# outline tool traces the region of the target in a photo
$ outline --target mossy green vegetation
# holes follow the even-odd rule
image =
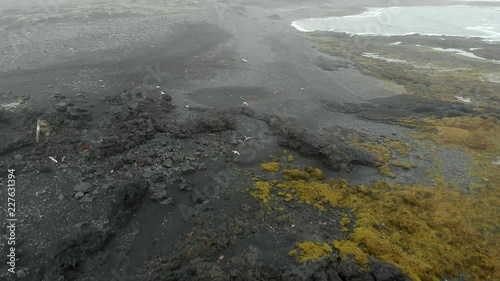
[[[260,165],[263,170],[275,173],[279,172],[280,168],[281,168],[281,164],[279,162],[275,161],[271,162],[267,162],[263,163]]]
[[[435,119],[433,118],[425,118],[418,120],[420,121],[416,127],[422,132],[421,138],[429,139],[440,144],[459,147],[464,147],[475,151],[484,152],[498,152],[500,144],[500,120],[492,118],[470,117],[452,117],[450,118]]]
[[[354,146],[362,147],[364,148],[376,156],[381,164],[388,162],[391,158],[391,151],[386,147],[382,145],[376,145],[368,143],[361,142],[359,139],[355,138],[351,140],[350,144]]]
[[[474,117],[452,117],[443,119],[426,118],[415,120],[407,120],[401,121],[405,124],[417,128],[421,133],[412,135],[418,139],[426,139],[441,145],[453,147],[463,148],[475,159],[471,166],[471,174],[483,180],[484,184],[491,186],[500,186],[500,165],[494,164],[496,157],[500,156],[500,120],[492,117],[488,118]]]
[[[300,263],[304,263],[312,261],[318,261],[327,256],[331,254],[333,251],[330,245],[326,243],[319,243],[311,241],[304,241],[297,243],[297,249],[292,249],[289,253],[290,256],[295,256]]]
[[[408,162],[400,161],[390,161],[389,164],[394,166],[403,168],[404,169],[408,169],[415,168],[416,166],[416,164]]]
[[[367,266],[368,260],[369,255],[362,249],[359,246],[356,242],[351,241],[347,240],[342,240],[344,241],[333,241],[333,246],[339,251],[340,255],[341,258],[344,259],[348,260],[352,258],[358,262],[363,269]]]
[[[311,175],[305,171],[304,171],[297,169],[285,169],[283,173],[285,179],[304,180],[308,181],[311,177]]]
[[[390,166],[400,167],[406,170],[417,167],[416,166],[416,164],[408,162],[398,161],[391,161],[384,163],[379,169],[380,173],[389,177],[394,178],[396,177],[396,174],[391,170]]]
[[[349,196],[341,203],[353,207],[357,219],[355,229],[349,240],[357,244],[360,249],[375,257],[392,263],[399,267],[414,280],[440,280],[445,276],[455,276],[462,272],[468,274],[469,278],[478,280],[495,279],[499,278],[494,268],[500,266],[495,258],[496,254],[495,246],[499,241],[498,237],[493,237],[499,222],[493,215],[499,211],[500,202],[491,190],[484,190],[473,195],[468,195],[444,186],[404,186],[383,182],[379,182],[369,187],[369,192],[360,197],[356,187],[349,189],[348,193],[356,192],[356,196]]]
[[[387,176],[391,178],[396,178],[396,174],[393,172],[392,171],[390,167],[390,163],[388,162],[385,163],[379,167],[379,172],[382,174]]]
[[[313,178],[316,180],[321,181],[324,179],[324,175],[322,170],[320,169],[315,169],[310,173],[312,177]]]
[[[348,214],[343,213],[342,216],[341,222],[342,226],[346,226],[350,224],[351,222],[350,218],[346,215]]]
[[[369,186],[360,185],[350,186],[346,180],[312,181],[288,179],[271,186],[268,182],[256,182],[251,194],[267,205],[275,203],[283,204],[292,201],[324,211],[328,208],[351,209],[355,219],[353,231],[346,240],[330,241],[342,258],[353,258],[365,267],[369,256],[391,263],[398,267],[414,280],[440,280],[447,276],[453,277],[463,274],[470,280],[500,280],[500,263],[497,258],[500,239],[498,232],[500,205],[500,198],[497,187],[483,186],[476,189],[474,193],[467,194],[443,184],[435,186],[415,185],[401,185],[381,180]],[[316,261],[332,253],[332,249],[328,244],[313,242],[302,242],[289,254],[297,257],[300,262]],[[344,214],[341,224],[347,226],[353,223]],[[282,196],[272,196],[279,192]]]
[[[388,143],[389,147],[396,150],[400,155],[404,157],[408,157],[409,155],[409,154],[408,150],[412,148],[410,145],[405,142],[399,141],[397,140],[385,139],[386,143]]]
[[[295,169],[284,169],[283,174],[285,179],[301,180],[308,181],[315,181],[313,180],[321,181],[324,179],[324,175],[322,170],[320,169],[314,169],[311,167],[307,167],[303,169],[305,170]]]
[[[256,181],[254,188],[251,192],[250,194],[256,198],[260,199],[262,200],[264,204],[268,205],[272,196],[270,190],[271,192],[271,185],[267,182],[258,181],[257,183]]]
[[[401,141],[388,139],[384,139],[384,143],[377,145],[369,143],[362,142],[357,138],[355,138],[350,141],[350,145],[361,147],[367,150],[376,156],[378,160],[379,168],[380,173],[391,178],[395,178],[396,174],[391,170],[391,165],[399,167],[406,169],[414,168],[417,166],[414,164],[409,162],[397,161],[390,161],[394,156],[391,150],[397,151],[401,156],[408,157],[409,155],[408,150],[413,148],[408,144]]]

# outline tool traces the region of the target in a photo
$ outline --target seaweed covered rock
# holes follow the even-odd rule
[[[354,164],[358,164],[372,166],[376,165],[377,159],[368,152],[363,149],[348,145],[343,139],[344,137],[335,133],[326,131],[319,134],[314,133],[289,121],[285,121],[276,116],[266,116],[265,120],[275,134],[279,136],[278,142],[281,146],[293,149],[306,156],[315,157],[319,157],[330,169],[334,170],[351,171]]]

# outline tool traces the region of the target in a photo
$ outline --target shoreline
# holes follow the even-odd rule
[[[358,14],[332,17],[324,17],[304,18],[292,21],[291,26],[302,32],[331,32],[348,34],[352,36],[384,36],[388,37],[395,36],[420,35],[425,36],[454,37],[469,38],[475,39],[480,38],[486,42],[498,43],[500,39],[492,33],[498,35],[499,32],[490,30],[491,26],[483,27],[464,27],[461,34],[452,34],[444,32],[442,33],[433,33],[413,31],[407,31],[402,33],[390,32],[385,32],[379,31],[375,33],[371,32],[363,32],[360,30],[363,25],[366,29],[371,28],[381,29],[384,26],[390,26],[389,22],[384,22],[393,20],[396,15],[404,8],[414,8],[423,9],[437,7],[439,6],[395,6],[391,7],[370,7]],[[351,22],[355,27],[351,28],[358,31],[343,30],[342,26],[347,23],[341,23],[354,18],[358,19],[367,18],[374,18],[362,24],[363,23]],[[333,20],[341,20],[335,23],[342,27],[331,28],[326,27],[324,23],[322,28],[320,22],[330,22],[329,26],[334,26]],[[477,30],[486,34],[479,35],[466,34],[471,30]],[[474,8],[479,8],[476,6],[444,6],[447,7]],[[486,23],[482,22],[477,24],[483,25]],[[345,28],[350,28],[348,24]],[[379,19],[377,16],[381,16]],[[303,27],[309,25],[309,27]],[[394,8],[395,12],[392,11]]]

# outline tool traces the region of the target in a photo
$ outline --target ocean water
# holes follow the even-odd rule
[[[423,35],[434,35],[438,36],[442,35],[468,37],[480,37],[488,41],[500,41],[500,6],[485,7],[463,6],[459,6],[425,6],[405,7],[371,8],[360,14],[340,17],[316,18],[303,19],[292,22],[292,26],[301,31],[307,32],[316,31],[323,31],[344,32],[352,34],[369,35],[380,35],[384,36],[413,34],[417,33]]]
[[[452,0],[450,1],[463,2],[500,2],[500,0]]]

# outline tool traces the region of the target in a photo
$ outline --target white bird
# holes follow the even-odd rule
[[[238,151],[234,150],[233,149],[232,153],[237,155],[241,155],[240,154]]]

